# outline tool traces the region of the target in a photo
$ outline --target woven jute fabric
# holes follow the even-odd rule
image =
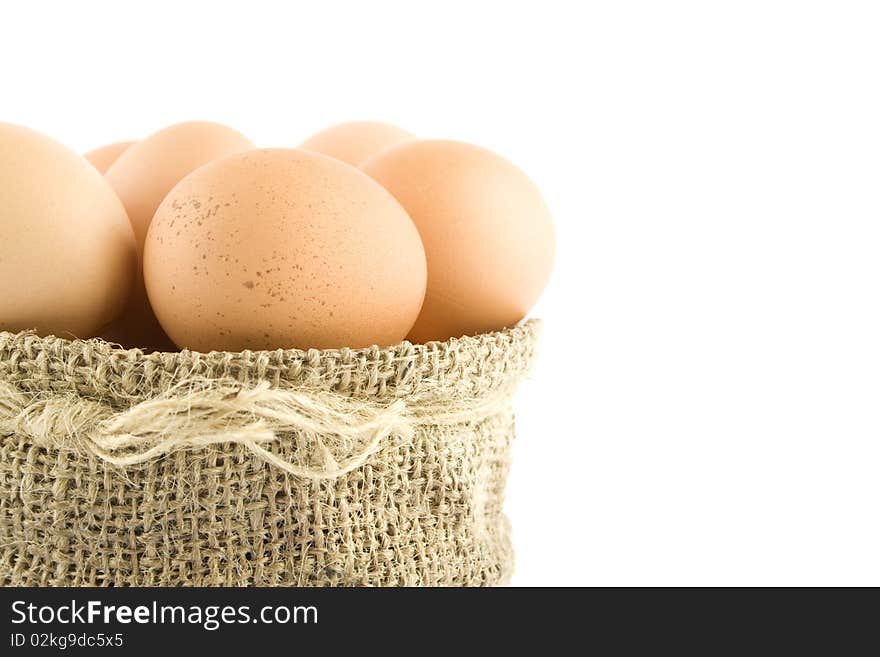
[[[495,585],[508,580],[513,560],[508,525],[502,510],[514,424],[510,398],[534,360],[540,324],[534,320],[506,331],[433,343],[358,350],[146,353],[120,349],[100,340],[85,341],[0,332],[0,586],[250,586],[342,586]]]

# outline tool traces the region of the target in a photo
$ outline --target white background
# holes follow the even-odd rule
[[[519,427],[507,507],[514,529],[518,585],[685,585],[880,584],[878,403],[880,363],[880,21],[870,2],[474,2],[238,3],[15,3],[4,8],[0,28],[0,120],[29,125],[81,150],[124,138],[135,138],[182,119],[212,119],[236,127],[262,146],[294,146],[311,133],[338,121],[363,118],[389,120],[424,136],[462,139],[490,147],[520,165],[541,187],[557,221],[559,245],[555,275],[535,314],[547,320],[541,362],[518,398]]]

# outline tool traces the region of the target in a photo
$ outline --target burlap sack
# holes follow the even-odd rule
[[[532,321],[512,330],[424,345],[403,344],[383,349],[217,353],[151,353],[117,349],[102,341],[74,341],[0,332],[0,585],[111,585],[164,586],[491,585],[505,582],[512,570],[512,550],[502,506],[514,428],[510,397],[534,359],[539,323]]]

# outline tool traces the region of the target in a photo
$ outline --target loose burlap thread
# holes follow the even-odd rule
[[[512,570],[512,549],[502,508],[513,429],[511,395],[533,361],[540,323],[533,321],[506,331],[424,345],[401,344],[384,349],[221,353],[153,353],[116,349],[107,343],[0,333],[0,585],[232,585],[489,585],[505,582]]]

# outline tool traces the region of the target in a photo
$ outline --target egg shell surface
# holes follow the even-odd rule
[[[34,329],[40,334],[84,338],[92,337],[105,325],[119,315],[132,287],[136,264],[135,240],[123,205],[99,172],[80,155],[44,135],[20,126],[0,122],[0,330],[15,331]]]
[[[144,255],[145,278],[150,301],[162,326],[178,346],[200,351],[219,350],[358,347],[395,344],[404,338],[418,315],[426,285],[426,258],[417,230],[399,203],[383,188],[356,168],[329,157],[294,149],[264,149],[229,156],[198,169],[176,186],[159,208],[150,228]]]
[[[372,158],[361,168],[394,195],[407,211],[418,228],[425,248],[428,265],[427,293],[421,313],[409,335],[411,342],[424,342],[493,331],[512,326],[524,318],[545,287],[551,271],[555,247],[553,223],[548,209],[539,191],[520,169],[491,151],[465,143],[441,140],[425,140],[400,144]]]
[[[310,137],[300,145],[301,149],[325,154],[355,166],[360,166],[369,158],[393,146],[415,139],[414,135],[391,124],[373,121],[353,121],[332,126]]]

